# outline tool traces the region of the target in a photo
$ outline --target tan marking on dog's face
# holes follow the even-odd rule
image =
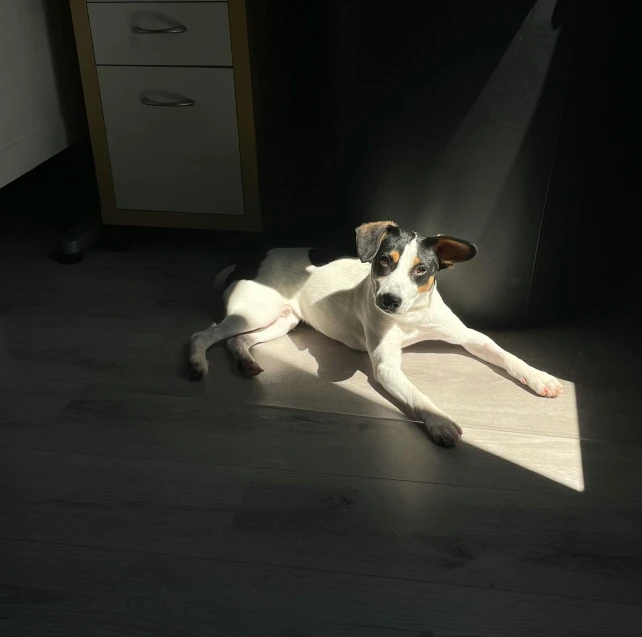
[[[389,230],[398,226],[392,221],[381,221],[379,222],[372,222],[361,224],[356,230],[357,251],[358,255],[362,262],[367,262],[373,259],[386,236]]]
[[[358,231],[366,233],[374,231],[383,227],[387,228],[391,226],[397,227],[396,223],[392,221],[377,221],[375,222],[369,222],[361,224],[357,229]],[[380,244],[386,234],[385,230],[381,236]]]
[[[373,227],[382,226],[397,226],[397,223],[393,221],[376,221],[374,222],[368,222],[361,224],[360,228],[361,227],[365,229]]]
[[[434,283],[435,278],[433,274],[429,279],[426,284],[418,288],[418,292],[421,293],[425,293],[429,291],[432,287]]]
[[[389,256],[394,263],[398,263],[400,258],[400,254],[399,252],[395,250],[396,251],[391,251],[389,254]]]
[[[418,256],[414,258],[413,263],[413,267],[420,264],[418,263],[421,263],[421,260]]]

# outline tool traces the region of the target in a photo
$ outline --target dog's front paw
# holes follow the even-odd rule
[[[463,432],[460,426],[448,417],[434,414],[431,414],[424,418],[424,422],[431,436],[437,445],[448,447],[455,447],[459,442]]]
[[[528,385],[534,392],[543,397],[554,398],[558,396],[563,390],[563,386],[561,382],[551,375],[545,372],[537,370],[531,370],[523,375],[520,379],[522,383]]]
[[[208,372],[208,363],[207,359],[199,355],[193,354],[195,355],[191,355],[188,364],[188,372],[191,380],[199,380],[203,378]]]

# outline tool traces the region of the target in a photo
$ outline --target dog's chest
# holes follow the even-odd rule
[[[299,302],[300,309],[303,320],[323,334],[354,349],[366,350],[366,342],[362,319],[362,308],[365,289],[363,284],[368,272],[368,267],[353,260],[340,260],[319,268],[312,269],[309,278],[301,291]]]
[[[363,351],[367,351],[366,339],[362,323],[353,316],[343,316],[343,317],[321,314],[314,312],[305,314],[304,320],[315,329],[328,337],[356,350]]]

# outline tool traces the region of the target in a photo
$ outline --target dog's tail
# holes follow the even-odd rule
[[[226,281],[228,277],[235,269],[237,267],[235,263],[222,269],[215,277],[213,281],[213,286],[215,290],[219,292],[223,290]]]

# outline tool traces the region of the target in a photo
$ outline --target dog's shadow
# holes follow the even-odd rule
[[[308,327],[300,327],[289,333],[289,337],[300,351],[306,351],[316,360],[318,367],[318,378],[331,383],[344,381],[350,379],[358,372],[363,373],[367,378],[370,385],[389,400],[389,395],[385,394],[374,378],[371,362],[367,353],[350,349],[341,344],[337,343]],[[524,385],[512,377],[505,370],[484,361],[470,354],[461,347],[436,340],[418,343],[404,349],[402,355],[411,353],[418,354],[430,354],[440,356],[455,355],[474,360],[487,367],[497,374],[523,389]],[[341,347],[343,351],[340,356],[336,355],[337,347]]]
[[[306,326],[301,326],[289,333],[289,337],[300,352],[306,352],[315,359],[317,366],[317,376],[321,382],[332,384],[348,380],[358,373],[362,373],[373,390],[394,406],[407,417],[402,405],[385,390],[375,379],[369,355],[365,352],[353,350],[328,338]],[[402,358],[405,353],[430,354],[439,356],[456,355],[475,360],[521,388],[522,390],[526,388],[502,369],[487,363],[471,355],[462,348],[439,341],[426,341],[411,346],[403,350]],[[429,438],[431,438],[424,424],[413,420],[414,424]],[[336,348],[342,348],[339,354]]]

